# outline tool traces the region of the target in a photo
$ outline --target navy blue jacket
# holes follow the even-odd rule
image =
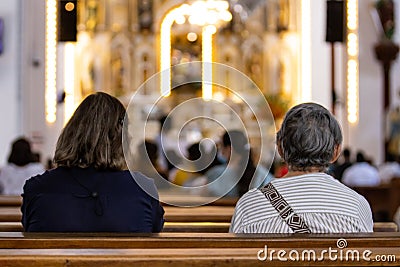
[[[25,231],[30,232],[150,232],[161,232],[164,221],[163,217],[164,211],[157,200],[145,192],[142,188],[159,198],[153,180],[137,172],[121,171],[99,171],[92,168],[71,168],[59,167],[27,180],[24,187],[22,210],[22,223]],[[137,184],[138,178],[142,187]]]

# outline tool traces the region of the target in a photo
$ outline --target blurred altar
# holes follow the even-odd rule
[[[145,138],[154,139],[159,131],[157,118],[161,113],[166,114],[189,99],[201,98],[205,101],[199,101],[174,116],[174,126],[179,127],[207,106],[210,99],[228,104],[232,109],[216,108],[207,109],[207,116],[215,118],[223,125],[237,129],[243,121],[253,147],[260,148],[261,141],[258,127],[274,136],[273,117],[255,121],[250,107],[257,107],[264,98],[268,98],[279,105],[271,105],[277,120],[283,115],[284,111],[279,110],[301,100],[301,33],[299,25],[301,21],[301,1],[276,0],[268,1],[253,0],[245,1],[204,0],[199,1],[153,0],[82,0],[76,1],[77,15],[77,25],[76,42],[62,42],[58,44],[58,79],[66,81],[65,85],[64,120],[68,119],[74,109],[86,95],[98,91],[104,91],[118,97],[127,105],[133,96],[141,101],[135,101],[132,116],[136,118],[135,129],[148,128]],[[199,138],[217,138],[224,129],[206,122],[198,121],[187,125],[187,142],[192,142]],[[201,82],[206,71],[225,86],[205,86]],[[201,62],[213,62],[223,64],[227,67],[211,66],[208,71]],[[169,79],[169,88],[160,85],[160,79]],[[165,96],[155,109],[151,108],[160,96]],[[59,9],[66,8],[66,4],[75,1],[61,1]],[[241,119],[233,121],[231,112],[236,112]],[[153,113],[149,118],[140,114],[145,113],[151,109]],[[242,82],[241,75],[248,77],[248,82]],[[234,92],[228,89],[235,85],[239,88]],[[269,152],[269,160],[274,155]],[[262,152],[255,150],[257,156]]]

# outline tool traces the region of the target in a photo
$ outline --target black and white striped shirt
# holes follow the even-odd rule
[[[312,233],[338,233],[373,232],[373,222],[371,208],[365,198],[327,174],[321,173],[313,173],[299,176],[275,179],[271,182],[278,191],[297,214],[303,219],[310,229]],[[236,206],[234,214],[231,221],[230,232],[239,233],[294,233],[281,217],[261,191],[257,189],[252,189],[240,198]]]

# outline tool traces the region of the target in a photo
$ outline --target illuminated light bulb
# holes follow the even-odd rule
[[[192,42],[196,41],[198,37],[196,33],[192,32],[189,32],[187,35],[187,40],[191,42]]]
[[[186,21],[185,17],[183,16],[178,16],[175,20],[176,23],[180,25],[184,24]]]
[[[224,94],[220,92],[217,92],[213,94],[213,99],[218,102],[224,102],[225,98]]]
[[[206,25],[206,32],[210,34],[215,34],[217,30],[216,26],[212,25],[208,25],[207,27]]]
[[[222,20],[226,22],[228,22],[232,20],[232,14],[228,11],[224,11],[223,13],[222,11],[221,18]]]
[[[65,10],[71,12],[69,11],[73,11],[75,7],[74,3],[70,2],[69,2],[65,4]]]
[[[229,3],[226,1],[215,1],[216,8],[220,10],[228,10],[229,8]]]
[[[219,18],[219,14],[218,12],[214,10],[210,10],[209,12],[208,10],[207,19],[207,23],[210,24],[216,24]]]
[[[233,9],[234,9],[235,12],[240,13],[243,11],[243,7],[239,4],[235,4]]]

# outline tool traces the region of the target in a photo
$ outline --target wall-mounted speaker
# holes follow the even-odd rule
[[[58,42],[77,42],[77,0],[58,0]]]
[[[331,43],[338,42],[345,42],[346,29],[345,24],[346,26],[345,11],[345,1],[337,0],[327,0],[327,11],[326,34],[326,41]]]

